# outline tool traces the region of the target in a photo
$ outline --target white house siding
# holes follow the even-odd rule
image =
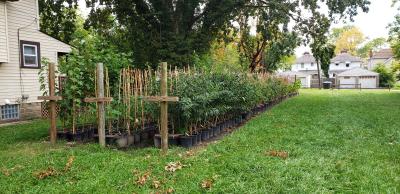
[[[377,77],[375,76],[360,76],[359,79],[359,81],[361,88],[369,88],[369,89],[373,88],[377,88],[378,84]]]
[[[292,71],[297,71],[295,72],[302,71],[317,71],[317,67],[316,63],[306,63],[302,64],[296,64],[292,65]]]
[[[7,32],[6,11],[7,13],[6,9],[5,2],[1,2],[0,0],[0,63],[8,62],[7,41]]]
[[[333,74],[333,72],[338,72],[342,71],[343,72],[354,68],[358,68],[361,67],[361,62],[344,62],[346,63],[340,62],[342,63],[331,63],[329,67],[329,77],[334,77]],[[345,66],[348,64],[349,64],[349,67]]]
[[[356,78],[357,77],[339,77],[339,83],[338,83],[340,88],[355,88],[358,87],[354,84],[358,84]]]
[[[22,0],[15,2],[7,2],[8,24],[9,61],[0,65],[0,105],[4,105],[7,98],[12,103],[18,103],[21,98],[22,94],[30,96],[26,102],[27,103],[39,102],[36,97],[41,95],[38,73],[39,69],[34,69],[20,68],[20,57],[18,35],[18,30],[19,28],[19,40],[31,41],[40,43],[40,51],[41,57],[47,58],[52,62],[57,63],[57,52],[68,52],[72,49],[68,45],[46,35],[40,32],[38,28],[38,20],[36,19],[38,14],[37,5],[37,0]]]

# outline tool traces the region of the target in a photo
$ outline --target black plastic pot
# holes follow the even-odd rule
[[[133,134],[134,138],[134,144],[139,144],[141,141],[141,137],[140,132],[136,132]]]
[[[116,143],[116,140],[118,136],[116,135],[106,135],[106,144],[111,145]]]
[[[160,148],[161,146],[161,138],[160,134],[155,134],[154,139],[153,137],[154,142],[154,146],[157,148]]]
[[[176,134],[169,134],[168,137],[168,144],[171,146],[178,146],[179,141],[179,137],[182,135]]]
[[[61,131],[57,131],[57,138],[62,139],[66,139],[67,138],[67,134],[66,133],[68,132]]]
[[[208,130],[209,134],[209,138],[213,138],[214,136],[214,132],[213,128],[209,128]]]
[[[146,130],[142,131],[140,133],[140,138],[142,142],[147,142],[149,139],[149,132]]]
[[[220,131],[220,127],[219,126],[215,126],[214,128],[213,126],[213,132],[215,137],[219,135]]]
[[[209,138],[209,131],[208,130],[204,130],[200,132],[201,136],[201,140],[204,141],[208,140]]]
[[[201,133],[197,132],[199,133],[196,133],[197,141],[198,144],[201,144],[202,140],[201,142]]]
[[[190,135],[192,136],[188,136],[192,138],[192,146],[196,146],[198,143],[197,139],[197,135]]]
[[[179,139],[179,145],[186,148],[189,148],[193,146],[192,139],[194,139],[190,136],[181,136]]]

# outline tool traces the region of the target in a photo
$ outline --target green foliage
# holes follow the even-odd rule
[[[389,35],[390,35],[389,40],[390,43],[392,48],[393,53],[396,59],[400,60],[400,14],[395,16],[395,21],[391,24],[389,26],[390,30]]]
[[[318,4],[325,3],[328,7],[330,19],[352,17],[357,14],[359,8],[367,12],[369,0],[334,0],[324,1],[320,0],[292,1],[273,0],[269,1],[259,0],[254,1],[242,0],[212,0],[208,1],[200,0],[172,0],[158,1],[136,0],[87,0],[88,5],[93,8],[86,22],[86,27],[91,27],[102,35],[108,34],[121,51],[132,51],[136,62],[145,66],[149,64],[156,64],[161,61],[166,61],[171,64],[181,67],[193,64],[196,55],[201,56],[209,52],[213,42],[217,39],[228,39],[233,29],[237,33],[245,32],[245,37],[249,35],[251,26],[247,25],[237,28],[232,21],[236,21],[242,24],[248,24],[251,17],[258,19],[255,21],[256,33],[261,35],[260,47],[249,45],[249,48],[256,48],[256,53],[246,65],[250,63],[252,68],[256,62],[265,54],[267,70],[277,68],[275,67],[286,53],[292,54],[296,44],[292,36],[295,31],[289,30],[288,25],[292,20],[296,25],[295,29],[299,26],[306,26],[304,22],[309,17],[302,17],[306,10],[313,14],[319,13]],[[245,53],[241,49],[241,54]]]
[[[74,32],[77,28],[75,24],[78,18],[77,9],[77,0],[39,0],[40,26],[41,31],[45,32],[51,36],[67,43],[69,43],[73,38]]]
[[[357,55],[362,58],[369,58],[369,55],[370,51],[377,51],[377,50],[382,48],[387,42],[388,41],[384,38],[375,38],[365,43],[364,46],[363,46],[357,50]]]
[[[255,75],[251,75],[236,73],[217,73],[211,72],[207,73],[183,74],[174,85],[177,87],[171,95],[177,96],[181,99],[178,103],[171,105],[170,113],[175,117],[174,123],[185,133],[189,126],[205,126],[213,123],[217,120],[222,120],[242,113],[248,111],[263,102],[269,102],[279,97],[285,96],[290,93],[296,92],[299,88],[299,83],[291,84],[284,80],[271,77],[259,77]]]
[[[131,66],[133,62],[129,53],[120,53],[117,48],[106,40],[95,33],[91,33],[81,28],[79,28],[74,35],[74,41],[71,42],[73,49],[71,53],[66,56],[66,59],[60,60],[59,69],[60,73],[64,74],[67,78],[66,82],[63,85],[63,94],[62,92],[63,99],[60,103],[63,110],[60,116],[66,118],[74,114],[73,112],[81,107],[83,98],[95,96],[95,79],[96,63],[103,63],[105,68],[108,72],[110,88],[112,94],[117,94],[120,70],[125,67]]]
[[[392,71],[389,70],[386,66],[382,64],[378,64],[374,70],[375,72],[379,73],[379,86],[382,87],[390,87],[390,88],[394,86],[395,82],[395,77]]]
[[[229,43],[214,41],[211,48],[209,52],[200,56],[196,54],[194,56],[194,60],[193,62],[194,66],[199,68],[205,71],[220,72],[244,72],[248,67],[243,67],[241,63],[240,64],[240,59],[237,47],[235,43]]]

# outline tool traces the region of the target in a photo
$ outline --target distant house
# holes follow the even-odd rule
[[[300,72],[304,74],[311,75],[311,78],[314,79],[318,79],[318,71],[317,64],[315,59],[309,52],[305,52],[302,56],[296,59],[295,64],[292,65],[292,69],[291,70],[295,72]],[[322,77],[322,74],[321,75]]]
[[[0,123],[16,120],[35,118],[41,115],[41,102],[36,98],[41,95],[38,74],[41,64],[41,58],[44,57],[57,64],[59,56],[71,51],[70,46],[41,32],[39,28],[39,15],[38,0],[0,0]]]
[[[302,89],[303,88],[310,88],[311,86],[311,75],[306,74],[301,72],[289,71],[285,71],[287,72],[283,72],[276,74],[281,77],[288,78],[291,80],[300,80]]]
[[[342,52],[333,58],[331,59],[331,63],[329,66],[329,77],[331,78],[335,78],[336,76],[337,75],[343,72],[347,71],[351,69],[357,68],[361,68],[362,64],[362,62],[361,58],[353,56],[350,54],[345,50],[342,51]]]
[[[339,88],[378,88],[379,84],[379,74],[359,67],[357,67],[343,72],[336,75],[336,87]]]
[[[394,56],[391,48],[387,49],[382,49],[378,51],[374,52],[370,52],[370,56],[367,62],[367,69],[370,70],[374,70],[375,68],[378,64],[382,64],[389,68],[394,60]]]

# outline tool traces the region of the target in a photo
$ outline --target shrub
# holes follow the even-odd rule
[[[390,88],[394,86],[395,82],[395,78],[394,73],[387,68],[382,64],[380,64],[373,70],[378,73],[379,73],[379,86],[382,87],[390,87]]]

